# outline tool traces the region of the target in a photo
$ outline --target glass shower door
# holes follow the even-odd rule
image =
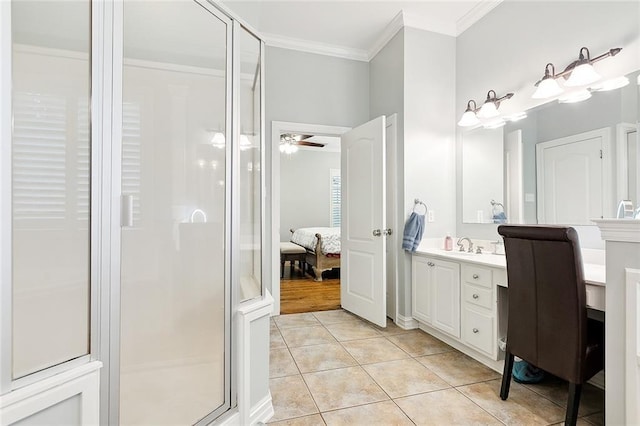
[[[213,413],[229,409],[229,273],[227,269],[229,216],[228,165],[231,157],[227,147],[229,123],[228,102],[230,92],[229,51],[231,24],[207,4],[187,0],[160,2],[124,1],[124,49],[122,111],[122,157],[121,184],[123,209],[121,283],[120,382],[120,424],[193,424]]]

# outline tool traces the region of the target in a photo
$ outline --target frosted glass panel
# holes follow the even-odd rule
[[[261,271],[261,180],[260,166],[261,152],[260,130],[261,110],[260,41],[241,27],[239,39],[240,55],[240,138],[239,142],[240,156],[240,245],[240,300],[247,300],[258,296],[262,294]]]
[[[122,228],[120,420],[122,425],[135,424],[163,425],[193,424],[224,404],[226,399],[225,382],[225,219],[226,190],[225,164],[227,132],[225,128],[226,112],[226,24],[202,6],[191,1],[137,2],[124,1],[124,51],[122,123],[122,194],[131,197],[131,226]]]
[[[90,229],[89,225],[90,129],[89,103],[90,89],[90,3],[86,1],[13,1],[12,6],[12,83],[13,91],[12,178],[13,346],[13,377],[18,378],[89,353]]]

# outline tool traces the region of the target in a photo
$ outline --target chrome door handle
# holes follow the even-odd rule
[[[383,235],[387,236],[392,234],[392,230],[389,228],[382,230]]]
[[[427,265],[431,267],[435,266],[436,265],[432,262],[428,262]]]
[[[378,237],[382,235],[382,231],[380,229],[377,229],[373,230],[373,236],[374,236]]]
[[[478,279],[479,277],[479,275],[477,274],[473,274],[473,279]]]
[[[477,294],[473,294],[473,299],[478,299],[479,297],[479,295]]]
[[[476,334],[480,331],[476,328],[474,328],[472,329],[473,333],[477,333]]]

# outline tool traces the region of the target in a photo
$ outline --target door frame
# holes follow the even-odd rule
[[[589,139],[597,138],[601,138],[602,144],[602,196],[602,214],[613,213],[613,203],[612,196],[613,192],[612,178],[613,180],[612,167],[611,144],[611,127],[605,127],[543,142],[535,144],[536,154],[536,193],[537,215],[538,223],[545,223],[546,219],[544,214],[545,208],[544,203],[545,199],[544,188],[544,154],[546,149],[579,142]]]
[[[280,315],[280,259],[279,255],[280,251],[280,203],[281,185],[280,176],[280,155],[279,146],[281,133],[293,133],[310,134],[339,137],[344,133],[350,130],[350,127],[334,126],[315,124],[277,121],[271,121],[271,127],[271,197],[271,251],[272,255],[271,264],[271,291],[274,301],[272,315]]]

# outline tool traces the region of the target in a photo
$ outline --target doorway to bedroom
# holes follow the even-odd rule
[[[272,291],[275,311],[284,314],[340,309],[340,207],[341,203],[340,148],[340,136],[350,128],[296,123],[272,122],[272,179],[280,184],[273,185],[272,228],[274,234]],[[316,238],[316,234],[321,235],[320,239]]]
[[[286,132],[279,135],[280,173],[280,288],[281,314],[299,313],[326,310],[340,309],[340,238],[341,210],[340,137],[300,133]]]

